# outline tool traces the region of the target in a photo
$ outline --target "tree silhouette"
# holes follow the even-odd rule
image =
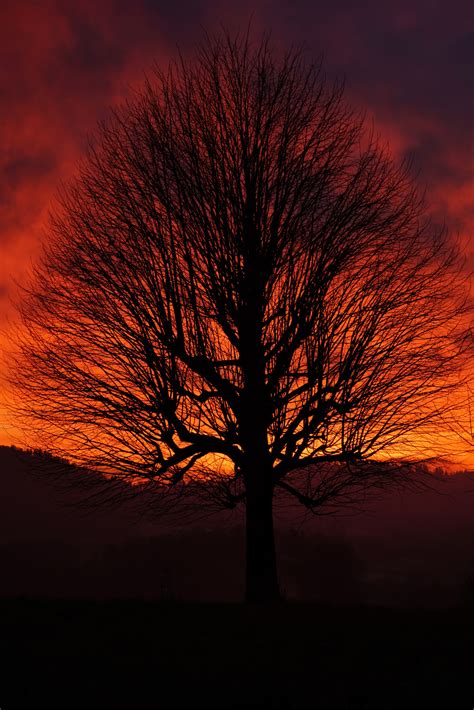
[[[395,478],[398,469],[369,463],[382,457],[423,457],[436,432],[437,416],[446,414],[446,398],[459,383],[465,339],[462,332],[465,295],[458,258],[444,230],[433,228],[407,164],[398,165],[359,115],[345,103],[342,83],[332,83],[297,50],[278,57],[266,39],[254,45],[248,37],[224,35],[204,40],[192,62],[181,59],[164,72],[157,67],[137,94],[100,126],[74,181],[61,191],[43,255],[20,307],[23,321],[14,369],[18,406],[43,447],[107,474],[112,480],[146,481],[164,507],[192,497],[194,506],[246,506],[247,599],[267,600],[279,597],[273,526],[274,495],[293,498],[315,513],[354,500],[369,488]]]

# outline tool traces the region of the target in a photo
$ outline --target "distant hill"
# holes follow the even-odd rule
[[[61,485],[59,476],[54,474],[61,463],[38,452],[29,453],[13,447],[0,446],[0,540],[4,542],[57,539],[66,542],[89,541],[102,542],[136,534],[139,528],[137,514],[127,505],[118,510],[102,506],[97,508],[81,504],[90,494],[106,485],[103,478],[91,473],[82,473],[72,467],[67,477],[69,486]],[[124,483],[124,492],[128,489]]]
[[[78,505],[85,495],[108,485],[99,475],[68,469],[69,487],[59,486],[53,474],[57,463],[38,453],[27,454],[11,447],[0,447],[0,595],[142,597],[168,596],[189,599],[241,599],[243,592],[244,540],[241,519],[222,515],[174,529],[151,515],[139,515],[132,501],[114,510],[107,506],[87,509]],[[384,491],[367,505],[363,513],[351,516],[311,517],[301,526],[301,507],[277,517],[277,545],[283,587],[290,598],[437,606],[456,603],[470,593],[474,600],[474,479],[469,473],[431,477],[431,490]],[[123,493],[126,497],[131,489],[123,483]]]

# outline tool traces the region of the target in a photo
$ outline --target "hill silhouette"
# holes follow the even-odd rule
[[[127,533],[131,525],[131,509],[124,506],[120,512],[103,507],[94,509],[93,505],[87,506],[83,503],[90,492],[101,489],[107,483],[102,477],[90,472],[85,473],[70,467],[67,486],[61,485],[59,478],[55,473],[61,462],[41,452],[29,452],[13,447],[0,446],[0,539],[4,543],[34,540],[61,540],[66,542],[85,541],[97,542],[115,539]]]
[[[240,517],[221,515],[177,528],[151,514],[139,513],[129,487],[123,483],[124,505],[117,507],[83,505],[90,492],[105,491],[109,484],[97,474],[70,469],[67,486],[59,486],[54,473],[57,462],[38,452],[25,453],[12,447],[0,447],[0,596],[29,596],[211,600],[240,600],[243,595],[243,531]],[[377,604],[439,607],[474,600],[474,483],[470,474],[442,475],[430,477],[430,489],[383,491],[366,505],[363,513],[350,516],[311,517],[305,523],[289,509],[278,517],[277,542],[284,592],[291,599],[327,601],[333,603],[364,602]]]

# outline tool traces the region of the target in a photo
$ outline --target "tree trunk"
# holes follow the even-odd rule
[[[278,580],[274,533],[272,501],[273,493],[270,486],[258,486],[259,490],[254,490],[254,486],[250,485],[247,489],[246,516],[246,601],[255,602],[269,602],[276,601],[281,598]]]
[[[276,560],[273,518],[273,472],[268,443],[268,428],[271,422],[273,407],[268,394],[266,382],[266,360],[267,356],[263,342],[263,327],[265,308],[265,280],[261,277],[264,272],[259,242],[259,234],[252,221],[255,207],[250,190],[248,198],[248,225],[244,235],[245,247],[242,294],[243,302],[239,325],[240,362],[243,378],[239,399],[239,440],[243,456],[243,475],[246,492],[246,600],[252,602],[272,602],[280,599]]]

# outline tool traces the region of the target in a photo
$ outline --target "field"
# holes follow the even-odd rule
[[[316,521],[300,530],[293,524],[277,529],[277,548],[282,586],[291,603],[262,607],[237,603],[244,595],[243,530],[223,523],[173,531],[143,517],[138,520],[126,511],[100,510],[85,513],[74,504],[74,492],[56,492],[9,449],[0,447],[0,470],[3,474],[0,518],[0,710],[40,708],[137,708],[173,709],[202,707],[217,710],[259,708],[294,710],[345,708],[353,710],[415,709],[472,710],[474,703],[473,641],[474,637],[474,524],[471,475],[459,474],[439,483],[439,491],[385,495],[361,516]]]
[[[474,705],[474,676],[472,667],[473,611],[470,607],[439,610],[393,609],[379,607],[289,603],[263,607],[240,604],[200,604],[171,602],[42,600],[26,599],[3,599],[0,603],[0,647],[3,655],[0,706],[3,710],[14,708],[60,707],[105,708],[261,708],[301,709],[306,708],[344,708],[351,709],[420,708],[471,709]]]

